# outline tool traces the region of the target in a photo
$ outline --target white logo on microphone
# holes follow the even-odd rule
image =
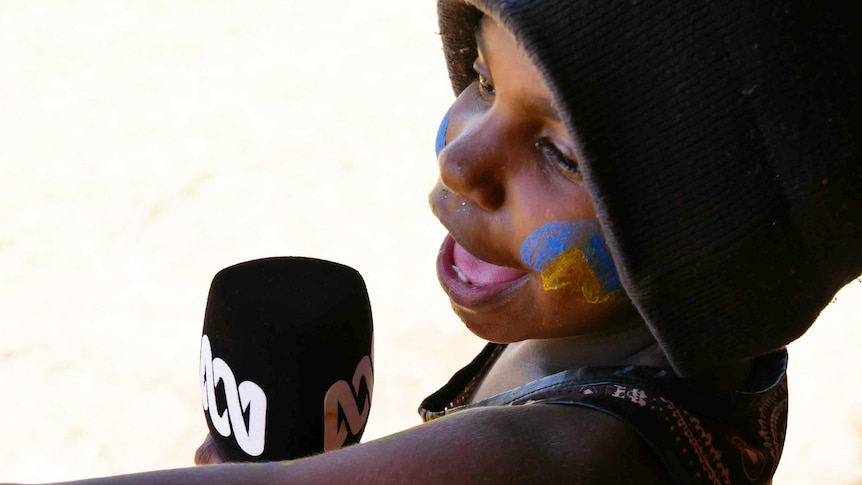
[[[373,374],[371,356],[365,356],[360,360],[352,379],[352,385],[345,380],[341,380],[334,383],[327,392],[324,399],[324,451],[330,451],[342,447],[348,436],[348,430],[355,435],[365,426],[369,415],[373,385]],[[359,395],[361,380],[365,380],[367,391],[364,397]],[[339,418],[339,407],[342,411],[346,422],[346,427]]]
[[[258,456],[263,453],[265,444],[266,414],[267,398],[261,387],[251,381],[243,381],[237,386],[235,376],[226,362],[220,358],[213,358],[210,341],[206,334],[202,336],[200,359],[201,396],[203,409],[207,411],[215,429],[222,437],[229,437],[233,431],[238,446],[250,456]],[[215,391],[218,381],[223,381],[227,406],[220,415],[217,409]],[[248,428],[246,427],[243,412],[249,412]]]

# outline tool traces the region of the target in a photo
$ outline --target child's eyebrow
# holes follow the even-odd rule
[[[554,106],[552,100],[545,98],[536,98],[541,104],[541,108],[542,114],[552,119],[557,122],[563,122],[557,110]]]
[[[550,119],[555,122],[562,123],[562,119],[560,116],[558,111],[551,100],[547,98],[537,96],[530,99],[521,99],[523,105],[531,107],[531,109],[539,110],[543,116]]]

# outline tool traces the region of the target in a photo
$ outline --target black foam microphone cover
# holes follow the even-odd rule
[[[275,257],[241,263],[222,270],[214,277],[207,300],[201,345],[200,366],[201,399],[210,433],[220,454],[228,461],[277,461],[307,456],[358,442],[364,430],[370,408],[373,384],[372,355],[372,318],[366,287],[358,272],[347,266],[317,259],[294,257]]]

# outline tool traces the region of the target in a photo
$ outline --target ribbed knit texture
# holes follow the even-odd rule
[[[625,288],[679,374],[686,375],[779,348],[803,334],[841,287],[862,272],[862,110],[859,15],[839,2],[720,0],[663,1],[567,0],[475,0],[513,32],[547,82],[579,151],[579,162]],[[440,27],[454,91],[459,93],[476,78],[471,66],[476,55],[474,33],[481,13],[459,0],[439,0]]]

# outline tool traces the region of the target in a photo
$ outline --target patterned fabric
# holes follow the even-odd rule
[[[425,421],[473,407],[548,404],[586,407],[612,415],[623,421],[643,439],[678,484],[712,484],[716,485],[769,483],[779,462],[785,438],[788,402],[786,372],[787,354],[783,349],[755,359],[749,387],[743,392],[718,391],[693,379],[681,378],[669,370],[637,366],[584,368],[566,371],[537,380],[523,386],[475,403],[469,403],[476,383],[505,347],[490,343],[473,362],[459,372],[442,388],[422,402],[419,412]]]

